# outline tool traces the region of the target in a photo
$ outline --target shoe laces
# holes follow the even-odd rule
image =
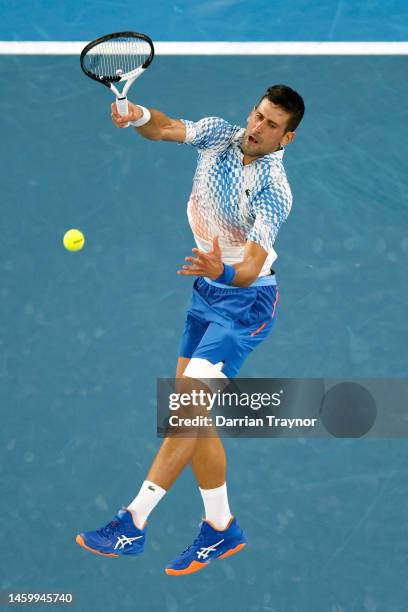
[[[193,542],[184,550],[183,550],[181,554],[184,554],[190,551],[190,549],[192,549],[196,547],[200,547],[198,546],[203,543],[204,536],[202,532],[199,533],[199,534]],[[200,527],[202,524],[201,522]]]
[[[97,530],[97,533],[102,536],[106,538],[107,538],[115,532],[118,528],[120,524],[120,523],[117,517],[115,517],[112,521],[102,528]]]

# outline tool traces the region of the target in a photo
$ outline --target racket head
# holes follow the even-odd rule
[[[150,37],[145,34],[127,31],[105,35],[87,44],[82,51],[80,57],[81,68],[88,77],[109,87],[113,83],[123,82],[133,78],[150,65],[154,57],[154,46]]]

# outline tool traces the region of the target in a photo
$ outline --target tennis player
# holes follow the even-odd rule
[[[143,138],[189,144],[198,151],[198,161],[187,212],[196,245],[177,274],[195,277],[191,307],[188,311],[179,350],[176,378],[187,380],[235,378],[248,354],[268,337],[274,327],[278,301],[278,287],[271,267],[277,256],[273,247],[278,231],[290,212],[292,197],[282,160],[285,146],[291,143],[304,113],[304,104],[300,95],[287,85],[275,85],[269,88],[249,114],[245,130],[218,117],[207,117],[196,122],[170,118],[160,111],[129,103],[129,115],[121,117],[112,103],[112,121],[119,128],[125,128],[129,121]],[[204,504],[205,516],[197,539],[164,569],[168,575],[185,575],[201,570],[213,560],[230,556],[245,547],[246,537],[230,510],[226,482],[226,458],[222,441],[217,437],[166,437],[163,442],[136,497],[103,528],[78,534],[76,541],[83,547],[104,556],[137,555],[143,551],[148,517],[187,464],[191,464]]]

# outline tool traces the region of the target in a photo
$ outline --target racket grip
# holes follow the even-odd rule
[[[121,116],[124,116],[128,114],[128,102],[127,97],[123,97],[125,98],[116,98],[116,105],[118,112]],[[128,123],[126,127],[129,127],[129,123]]]

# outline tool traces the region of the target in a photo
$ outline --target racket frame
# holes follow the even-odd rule
[[[118,112],[122,116],[128,115],[128,107],[127,94],[131,86],[136,79],[140,77],[151,63],[154,57],[154,48],[153,41],[146,34],[128,31],[108,34],[98,38],[92,41],[85,46],[80,55],[80,64],[83,71],[88,77],[108,87],[116,97],[116,104]],[[117,75],[109,77],[99,76],[93,73],[84,66],[84,59],[90,50],[102,43],[117,38],[133,38],[145,41],[150,45],[150,54],[140,67],[122,75]],[[113,83],[117,84],[121,82],[126,83],[121,93]]]

